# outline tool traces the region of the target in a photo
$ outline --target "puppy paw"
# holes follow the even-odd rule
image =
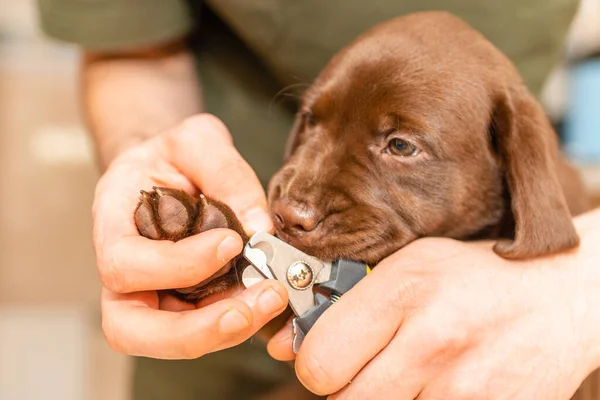
[[[195,197],[182,190],[154,186],[152,191],[141,191],[141,197],[134,213],[134,219],[138,230],[141,235],[150,239],[177,241],[198,233],[217,228],[228,228],[237,232],[242,238],[245,244],[248,239],[241,224],[231,209],[226,204],[202,195]],[[226,290],[240,281],[239,276],[243,269],[243,258],[238,256],[218,271],[211,277],[193,287],[177,289],[169,292],[186,301],[195,302],[211,294]]]

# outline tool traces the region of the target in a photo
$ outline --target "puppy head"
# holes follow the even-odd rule
[[[374,263],[418,237],[439,236],[463,239],[503,235],[508,239],[495,246],[496,253],[508,258],[519,258],[551,253],[576,246],[578,241],[557,175],[560,161],[555,137],[542,109],[525,87],[511,63],[481,35],[460,20],[445,13],[419,13],[389,21],[368,31],[336,55],[305,94],[288,143],[285,165],[273,178],[269,186],[269,197],[278,235],[295,246],[325,260],[341,257]]]

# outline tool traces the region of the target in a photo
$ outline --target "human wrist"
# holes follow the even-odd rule
[[[117,58],[110,55],[85,56],[82,65],[82,102],[85,122],[93,138],[100,167],[103,171],[120,155],[150,138],[156,137],[184,120],[202,111],[203,107],[201,87],[192,54],[186,48],[179,48],[175,51],[162,51],[159,47],[156,54],[142,55],[138,53],[122,54]]]

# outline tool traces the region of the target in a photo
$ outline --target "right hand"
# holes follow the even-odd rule
[[[141,189],[150,189],[154,186],[165,186],[184,189],[192,193],[202,192],[226,203],[232,208],[249,234],[259,230],[272,231],[265,194],[254,172],[235,149],[227,128],[215,117],[204,114],[189,119],[173,129],[127,150],[114,160],[97,184],[93,208],[93,241],[102,285],[102,319],[105,336],[113,349],[131,355],[168,359],[188,359],[240,344],[286,308],[288,301],[287,290],[277,281],[266,280],[243,291],[231,291],[215,302],[195,305],[181,302],[170,296],[159,296],[158,290],[191,286],[209,277],[242,251],[242,239],[234,230],[214,229],[175,242],[150,240],[139,235],[133,217]]]

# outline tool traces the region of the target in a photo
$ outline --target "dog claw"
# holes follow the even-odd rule
[[[208,206],[208,202],[206,198],[203,194],[200,194],[199,197],[201,202],[204,207]]]

